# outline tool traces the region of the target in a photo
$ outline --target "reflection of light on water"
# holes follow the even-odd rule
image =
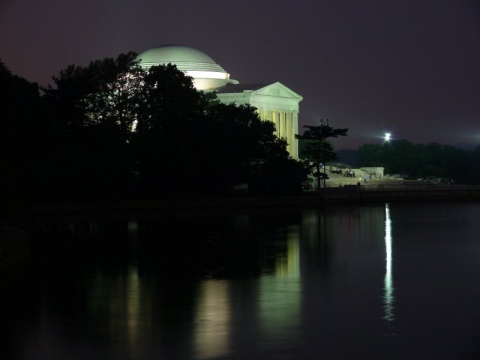
[[[287,253],[276,261],[275,274],[262,276],[260,286],[260,296],[259,301],[260,305],[259,314],[262,333],[262,340],[274,347],[279,344],[289,341],[296,341],[297,339],[292,338],[295,328],[299,328],[301,301],[300,258],[299,233],[298,235],[298,228],[296,232],[292,232],[288,235],[287,244]]]
[[[388,202],[385,206],[385,238],[386,260],[386,265],[384,283],[384,308],[385,312],[383,318],[388,321],[394,321],[394,304],[393,306],[394,299],[393,290],[394,292],[392,273],[392,243],[391,226],[391,222],[389,205]]]
[[[128,268],[126,283],[127,300],[126,309],[127,327],[128,339],[131,344],[136,344],[138,340],[139,334],[140,312],[141,308],[140,297],[141,295],[139,278],[138,273],[138,269],[132,266]]]
[[[116,278],[109,290],[109,295],[111,298],[109,305],[110,321],[111,335],[115,334],[121,337],[125,336],[125,340],[131,351],[135,351],[141,339],[140,335],[144,309],[142,309],[142,291],[137,267],[133,266],[128,266],[126,275]]]
[[[127,225],[128,231],[129,236],[133,239],[137,239],[138,235],[138,225],[137,221],[133,220],[129,220]]]
[[[228,283],[223,281],[213,281],[209,280],[202,283],[200,291],[199,300],[196,315],[195,344],[199,358],[206,358],[217,357],[226,354],[229,348],[230,326],[230,318],[231,314]]]
[[[133,356],[138,349],[139,344],[145,339],[142,334],[148,326],[150,322],[149,314],[151,310],[145,301],[146,294],[136,266],[128,266],[126,271],[119,276],[104,276],[100,271],[92,282],[90,299],[92,300],[91,309],[94,316],[99,322],[105,321],[108,326],[108,331],[111,341],[120,341],[126,344],[128,349]]]
[[[298,278],[300,275],[300,254],[298,237],[292,235],[287,241],[287,256],[277,259],[275,270],[275,276],[282,278]]]
[[[138,222],[134,220],[130,220],[127,225],[130,250],[132,257],[136,257],[138,253],[137,245],[138,237]]]

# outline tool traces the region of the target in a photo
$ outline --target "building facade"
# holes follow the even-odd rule
[[[287,148],[292,158],[298,158],[298,140],[294,138],[298,131],[299,102],[304,98],[279,82],[270,83],[242,84],[235,80],[231,79],[229,74],[209,56],[198,50],[190,47],[179,45],[164,45],[147,50],[140,54],[138,58],[142,67],[147,68],[156,65],[172,64],[192,78],[194,86],[199,90],[206,91],[215,91],[219,100],[224,103],[234,103],[238,105],[248,104],[256,108],[261,119],[267,121],[271,121],[275,124],[277,136],[286,140],[288,144]]]

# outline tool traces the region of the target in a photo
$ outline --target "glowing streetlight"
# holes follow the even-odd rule
[[[387,142],[389,142],[391,139],[391,133],[387,132],[388,133],[385,133],[384,137],[384,141]]]

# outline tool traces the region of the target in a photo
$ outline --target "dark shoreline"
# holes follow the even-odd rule
[[[387,202],[431,201],[480,200],[480,185],[456,185],[454,186],[427,186],[417,187],[399,186],[388,188],[374,188],[351,186],[324,189],[320,192],[309,191],[296,196],[258,197],[242,195],[234,197],[222,198],[180,199],[169,199],[122,201],[76,202],[28,203],[13,204],[4,212],[5,216],[66,215],[96,213],[115,213],[154,212],[171,214],[184,212],[191,213],[217,212],[247,209],[265,209],[289,207],[316,206],[351,203],[356,204]]]

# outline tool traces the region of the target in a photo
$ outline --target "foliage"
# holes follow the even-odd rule
[[[136,53],[120,54],[116,59],[109,58],[93,61],[86,67],[71,65],[52,78],[55,85],[44,89],[45,94],[43,98],[46,108],[47,116],[52,124],[51,129],[55,140],[52,145],[62,150],[51,159],[55,165],[53,172],[58,195],[63,198],[85,198],[89,196],[110,198],[114,198],[129,191],[133,182],[133,159],[128,148],[132,127],[137,115],[137,107],[141,100],[140,84],[144,73],[135,60]]]
[[[190,192],[192,188],[191,168],[192,158],[192,150],[191,127],[197,123],[202,123],[204,116],[203,107],[205,103],[203,94],[194,89],[191,79],[171,65],[152,67],[143,79],[142,90],[142,102],[139,106],[136,130],[132,137],[132,143],[137,165],[136,170],[138,174],[138,189],[142,193],[175,195],[184,192]]]
[[[197,133],[202,133],[202,138],[197,137],[197,149],[201,149],[196,155],[202,157],[195,163],[208,165],[205,174],[215,174],[214,176],[220,183],[220,191],[230,191],[235,184],[250,182],[253,175],[259,172],[259,168],[263,167],[267,161],[275,157],[288,158],[285,141],[277,138],[274,134],[274,125],[270,122],[261,121],[254,108],[248,105],[237,106],[233,104],[222,104],[218,103],[209,107],[206,119],[204,124],[198,124]],[[202,183],[204,187],[208,188],[207,180],[203,179]]]
[[[336,159],[336,155],[331,144],[327,139],[347,135],[348,129],[336,129],[330,126],[322,120],[320,126],[303,126],[308,129],[304,131],[303,135],[296,135],[296,138],[304,142],[303,155],[303,159],[311,162],[316,170],[314,175],[317,179],[317,188],[320,189],[320,180],[323,179],[325,188],[325,180],[327,177],[326,173],[321,171],[322,167],[328,162]]]
[[[290,158],[282,157],[275,157],[267,160],[254,174],[250,183],[250,187],[253,193],[258,193],[270,195],[274,194],[291,195],[302,193],[302,185],[306,179],[309,172],[309,167],[305,164]]]
[[[41,145],[46,142],[46,133],[42,126],[39,88],[37,84],[29,82],[11,73],[4,63],[0,61],[0,186],[2,190],[2,202],[6,202],[8,197],[27,196],[33,188],[39,188],[38,181],[41,181],[42,169],[39,161],[45,157],[45,148]],[[39,179],[33,182],[32,179]]]
[[[235,184],[248,183],[258,192],[273,194],[297,192],[305,177],[305,168],[302,163],[290,158],[284,141],[274,136],[274,123],[261,121],[253,107],[219,103],[214,94],[197,91],[189,77],[172,65],[153,67],[147,71],[139,67],[135,52],[94,61],[85,67],[70,65],[53,78],[53,85],[43,89],[44,95],[40,97],[38,86],[12,75],[0,62],[2,127],[9,130],[1,133],[0,158],[2,169],[10,169],[10,176],[2,176],[3,184],[17,194],[28,188],[30,193],[36,193],[44,199],[61,200],[116,199],[195,196],[213,196],[230,194]]]
[[[383,166],[386,173],[393,174],[399,174],[405,177],[416,178],[436,177],[449,179],[453,179],[458,182],[469,183],[475,183],[480,181],[480,174],[479,170],[480,160],[480,154],[479,147],[473,151],[469,151],[437,143],[431,143],[426,145],[420,144],[414,144],[405,140],[395,140],[382,145],[378,144],[366,144],[361,146],[358,150],[358,166]]]

